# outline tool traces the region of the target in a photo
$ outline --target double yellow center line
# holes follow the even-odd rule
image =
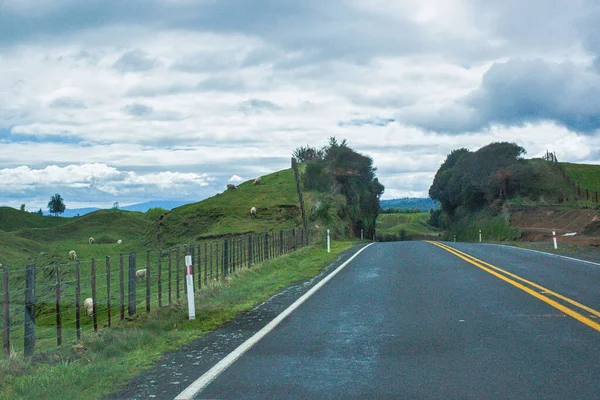
[[[490,264],[476,258],[468,254],[444,244],[438,242],[426,241],[451,253],[473,265],[522,290],[534,297],[544,302],[568,315],[582,323],[600,332],[600,324],[569,307],[558,302],[552,298],[559,299],[581,310],[583,310],[596,317],[600,317],[600,312],[544,287]],[[538,290],[542,292],[537,292],[534,288]]]

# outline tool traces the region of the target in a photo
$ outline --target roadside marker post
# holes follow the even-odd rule
[[[331,230],[327,229],[327,252],[330,253],[330,231]]]
[[[456,242],[456,235],[454,235],[454,242]]]
[[[482,240],[482,232],[480,228],[479,233],[479,241],[481,244]]]
[[[364,240],[364,233],[362,228],[361,231],[361,240]]]
[[[554,230],[552,233],[553,237],[553,241],[554,249],[557,249],[557,242],[556,233]]]
[[[192,259],[191,255],[185,255],[186,272],[187,294],[188,300],[189,320],[195,320],[195,309],[194,296],[193,273],[193,268]]]

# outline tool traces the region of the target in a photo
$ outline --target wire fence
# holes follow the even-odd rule
[[[571,187],[574,192],[580,200],[584,200],[600,204],[599,197],[599,191],[588,188],[583,188],[579,183],[574,181],[567,173],[565,169],[559,164],[557,163],[559,169],[562,175],[565,180]]]
[[[61,345],[66,340],[81,340],[83,336],[111,326],[114,322],[129,318],[143,312],[148,313],[154,308],[172,305],[187,294],[185,256],[191,255],[194,274],[194,290],[212,286],[242,268],[248,268],[294,251],[308,244],[308,238],[303,228],[245,235],[181,246],[163,250],[121,254],[115,259],[108,256],[102,259],[78,260],[61,265],[45,266],[28,265],[24,268],[10,268],[4,265],[0,271],[2,275],[2,304],[1,309],[3,353],[6,357],[17,354],[32,355],[35,351]]]

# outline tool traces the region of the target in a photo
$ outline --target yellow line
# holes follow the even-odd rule
[[[478,259],[471,255],[449,246],[439,242],[439,246],[450,249],[467,257],[475,261],[501,272],[509,276],[527,284],[543,291],[551,295],[569,303],[598,317],[600,317],[600,312],[582,304],[542,286],[511,273],[488,263],[479,259]]]
[[[481,263],[466,257],[450,247],[434,242],[427,241],[429,243],[435,245],[451,253],[473,265],[520,289],[568,315],[582,323],[600,332],[600,324],[595,322],[581,314],[547,297],[542,295],[518,282],[511,279],[485,266]],[[509,273],[494,266],[494,268],[509,274]],[[511,274],[511,275],[516,277],[516,275]]]

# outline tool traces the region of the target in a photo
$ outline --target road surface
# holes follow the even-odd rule
[[[470,399],[600,399],[600,291],[600,266],[514,248],[493,245],[447,243],[443,245],[425,242],[376,243],[366,249],[209,384],[189,398],[208,399]]]

